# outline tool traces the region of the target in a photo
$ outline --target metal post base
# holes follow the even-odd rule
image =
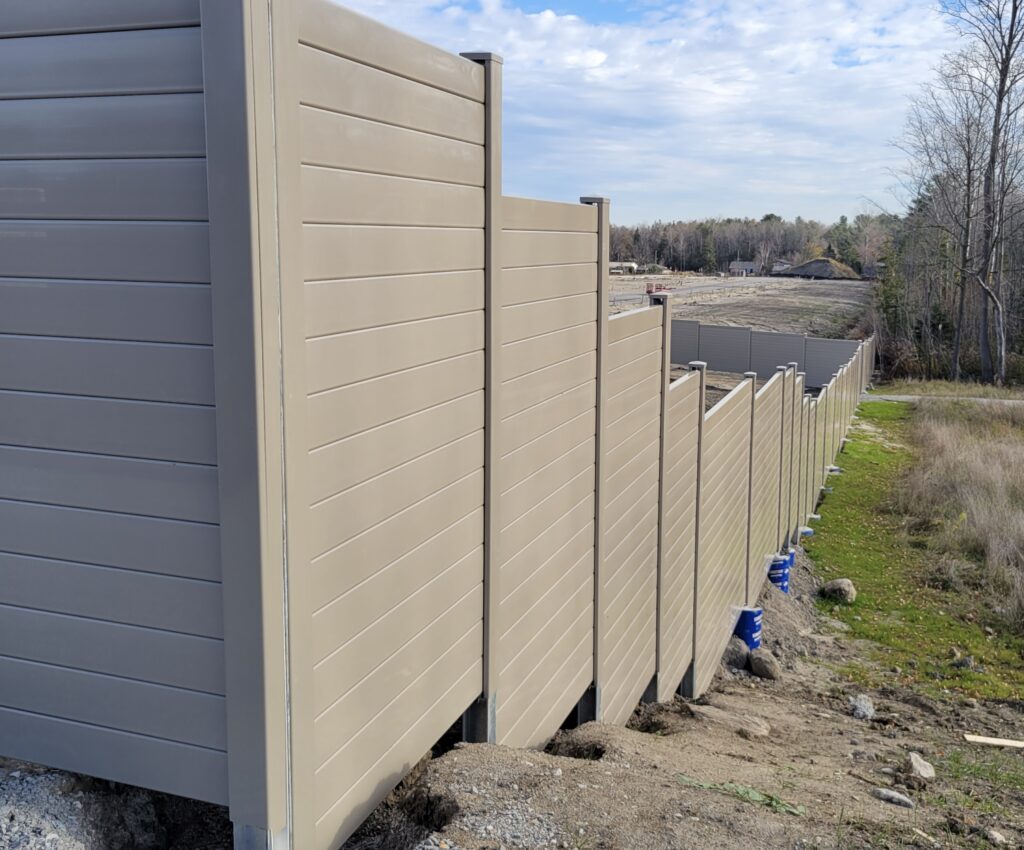
[[[291,844],[289,832],[286,828],[278,833],[271,833],[265,829],[246,825],[233,824],[233,850],[290,850]]]

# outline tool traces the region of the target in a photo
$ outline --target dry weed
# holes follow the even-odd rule
[[[912,429],[913,441],[920,449],[920,461],[906,477],[899,492],[899,507],[908,517],[912,532],[925,534],[934,548],[948,556],[941,561],[936,573],[953,587],[966,580],[964,566],[957,563],[958,556],[976,560],[984,565],[983,582],[997,608],[1016,630],[1024,633],[1024,406],[923,399],[916,409]]]

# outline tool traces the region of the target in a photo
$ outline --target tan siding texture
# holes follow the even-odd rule
[[[693,650],[696,514],[699,462],[699,442],[704,409],[701,371],[695,371],[671,383],[669,391],[668,420],[665,431],[665,462],[662,572],[660,584],[659,619],[658,700],[670,700],[682,681],[693,659]]]
[[[719,660],[746,599],[747,525],[752,392],[750,380],[745,380],[705,415],[701,448],[701,471],[699,532],[700,537],[696,587],[697,610],[694,683],[699,694],[706,689],[718,667]]]
[[[501,519],[495,557],[502,597],[492,638],[498,641],[496,743],[524,747],[544,746],[582,696],[593,679],[594,554],[597,298],[597,208],[504,198],[503,205],[505,265],[500,291],[501,389],[531,384],[525,409],[510,408],[499,424],[498,512]],[[579,361],[582,371],[551,369],[561,363]],[[537,288],[538,276],[548,284],[542,291]],[[589,253],[579,253],[581,238]]]
[[[327,849],[346,835],[482,690],[484,337],[484,130],[483,79],[479,66],[413,41],[321,0],[304,0],[299,6],[296,82],[300,97],[302,262],[305,290],[308,469],[312,690],[316,844]]]
[[[754,404],[754,424],[752,436],[750,544],[747,587],[747,605],[754,604],[759,596],[765,575],[780,546],[778,523],[779,507],[779,471],[781,463],[781,442],[783,387],[783,375],[777,371],[769,382],[758,391]]]
[[[609,322],[606,400],[605,461],[603,472],[606,510],[603,560],[599,573],[603,623],[601,660],[597,675],[603,722],[625,723],[656,672],[656,642],[659,466],[662,369],[662,308],[649,308],[613,317]]]
[[[203,100],[198,4],[169,0],[137,6],[102,0],[89,4],[11,4],[0,12],[0,124],[0,415],[0,753],[223,804],[227,799],[224,660]]]

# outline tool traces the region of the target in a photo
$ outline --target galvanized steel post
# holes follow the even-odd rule
[[[668,428],[669,400],[672,361],[671,354],[672,325],[671,308],[671,295],[667,293],[655,293],[650,296],[651,305],[660,305],[663,311],[661,405],[660,415],[659,458],[657,570],[656,589],[657,606],[656,621],[656,654],[657,664],[654,679],[644,695],[644,702],[657,702],[658,685],[663,648],[662,643],[662,600],[664,557],[666,546],[665,510],[666,476],[666,436]]]
[[[606,384],[606,370],[608,343],[610,256],[610,199],[593,196],[579,199],[582,204],[596,206],[598,213],[597,276],[596,404],[595,433],[594,562],[594,678],[592,687],[580,702],[577,713],[580,722],[600,719],[601,713],[601,695],[598,686],[600,665],[603,659],[601,641],[603,618],[601,591],[605,505],[604,478],[605,437],[607,389]]]
[[[485,201],[484,246],[485,383],[484,392],[484,548],[483,571],[484,597],[483,678],[481,699],[465,714],[464,735],[468,740],[495,743],[497,735],[496,722],[497,701],[500,697],[498,642],[502,633],[500,621],[500,555],[499,550],[501,526],[498,507],[501,490],[499,475],[501,453],[499,400],[502,377],[501,356],[502,264],[501,249],[503,236],[502,207],[502,139],[503,59],[492,53],[463,53],[463,57],[485,67],[484,141],[485,149],[484,191]]]
[[[698,408],[697,458],[695,499],[694,536],[694,582],[693,605],[693,658],[679,689],[679,695],[686,697],[696,697],[695,664],[699,645],[698,640],[700,624],[698,595],[696,591],[698,584],[698,575],[701,568],[700,552],[701,548],[700,535],[703,437],[706,403],[706,380],[707,364],[701,361],[692,361],[689,365],[690,371],[700,371],[700,383]]]

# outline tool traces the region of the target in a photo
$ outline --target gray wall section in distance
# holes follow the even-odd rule
[[[39,0],[0,8],[0,382],[0,750],[5,755],[221,803],[227,800],[222,603],[218,546],[218,505],[202,80],[198,2],[177,0]]]
[[[804,369],[806,373],[806,382],[808,387],[821,387],[827,385],[834,374],[854,356],[860,343],[854,340],[835,340],[807,338]]]
[[[708,364],[709,370],[716,371],[742,373],[748,371],[750,362],[751,328],[739,327],[717,326],[701,324],[699,332],[699,354],[698,359]]]
[[[671,358],[672,363],[683,365],[699,360],[699,336],[701,323],[693,320],[672,319]]]
[[[805,358],[805,335],[799,334],[753,331],[751,335],[749,370],[757,373],[760,379],[766,380],[772,377],[778,365],[796,362],[799,370],[803,370]]]

